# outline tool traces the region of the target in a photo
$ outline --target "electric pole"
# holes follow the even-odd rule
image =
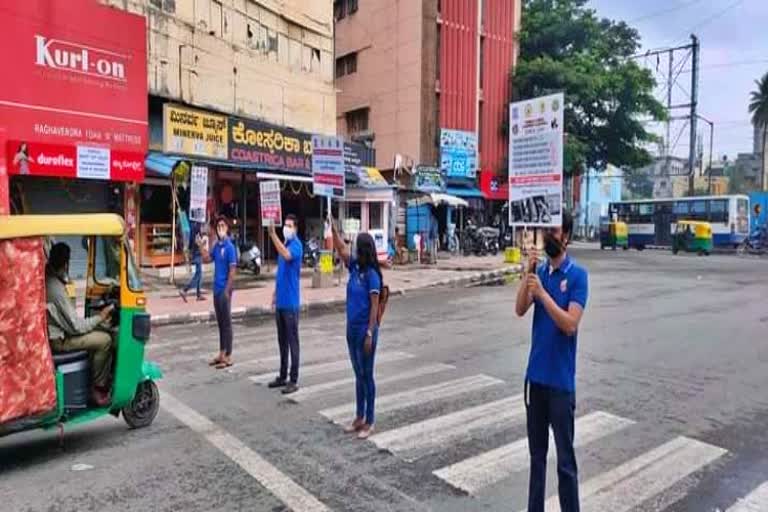
[[[693,34],[691,35],[692,59],[691,87],[690,100],[690,135],[689,158],[689,195],[693,197],[694,191],[697,128],[697,112],[699,69],[699,39]]]

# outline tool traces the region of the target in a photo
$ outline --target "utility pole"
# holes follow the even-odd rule
[[[693,197],[694,191],[695,168],[696,150],[697,124],[698,80],[699,82],[699,39],[693,34],[691,35],[692,45],[692,72],[691,87],[690,110],[690,136],[689,159],[689,195]]]
[[[667,111],[671,113],[672,105],[672,92],[674,80],[673,73],[674,51],[675,50],[669,49],[668,66],[667,91]],[[666,123],[666,132],[664,156],[665,160],[665,174],[670,175],[670,168],[671,164],[670,160],[671,154],[671,118],[668,117]]]

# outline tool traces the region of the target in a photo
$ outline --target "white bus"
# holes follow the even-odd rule
[[[675,223],[679,220],[692,220],[709,221],[712,225],[714,247],[737,247],[749,234],[749,198],[745,195],[725,195],[723,196],[706,196],[613,202],[609,204],[609,216],[613,219],[626,222],[628,226],[629,246],[641,249],[650,246],[670,246]]]

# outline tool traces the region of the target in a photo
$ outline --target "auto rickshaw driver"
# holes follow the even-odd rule
[[[90,353],[92,364],[92,388],[91,399],[94,405],[102,407],[110,404],[110,387],[113,352],[112,347],[112,337],[108,331],[98,328],[107,321],[115,308],[113,304],[102,309],[98,314],[85,318],[79,317],[66,289],[69,280],[68,275],[71,250],[67,244],[61,242],[53,245],[50,251],[46,272],[46,287],[49,342],[54,352],[68,352],[85,350]]]

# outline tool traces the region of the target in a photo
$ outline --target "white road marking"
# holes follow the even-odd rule
[[[724,449],[685,437],[679,437],[671,441],[590,480],[580,486],[581,502],[581,510],[585,512],[627,512],[669,488],[679,481],[717,459],[726,453]],[[546,512],[560,512],[559,497],[554,496],[546,501]]]
[[[342,358],[348,355],[348,350],[345,343],[342,348],[336,349],[325,347],[320,347],[309,350],[302,350],[300,354],[302,363],[311,360],[325,360]],[[266,356],[261,356],[253,359],[240,361],[236,360],[234,368],[245,366],[256,366],[270,364],[280,363],[280,357],[276,346],[273,353],[278,355]],[[237,355],[235,350],[235,356]]]
[[[330,512],[329,508],[239,440],[205,417],[175,398],[164,390],[162,396],[162,407],[195,432],[201,435],[230,459],[237,464],[290,509],[296,512]]]
[[[451,485],[468,493],[473,494],[490,485],[494,484],[519,472],[527,470],[529,466],[529,454],[527,437],[435,471],[433,473]],[[575,435],[574,446],[578,448],[619,431],[633,424],[632,420],[623,418],[601,411],[597,411],[578,418],[575,423]],[[554,458],[554,450],[549,449],[550,458]]]
[[[377,414],[405,408],[475,391],[492,386],[502,384],[502,380],[484,375],[476,375],[469,377],[445,382],[438,384],[383,396],[376,399],[376,410]],[[355,404],[346,404],[341,406],[320,411],[321,415],[336,423],[349,422],[355,415]]]
[[[322,393],[328,392],[332,392],[346,386],[348,387],[354,384],[355,380],[354,376],[347,378],[315,385],[302,387],[296,392],[288,397],[290,401],[301,402]],[[381,378],[377,377],[375,383],[379,385],[415,378],[455,369],[453,365],[442,364],[438,363],[419,367],[399,373]],[[381,361],[381,357],[377,356],[377,362]],[[274,377],[274,372],[269,376]]]
[[[768,511],[768,482],[765,482],[745,497],[737,501],[738,502],[729,508],[728,508],[726,512],[763,512]]]
[[[432,452],[436,448],[447,443],[454,443],[462,439],[472,438],[475,432],[498,431],[514,423],[522,420],[525,416],[525,407],[522,394],[513,397],[495,401],[426,420],[374,435],[370,439],[377,447],[399,455],[408,462],[412,462]]]
[[[324,363],[313,364],[300,367],[299,376],[303,377],[319,375],[347,370],[352,371],[351,363],[348,359]],[[384,362],[399,361],[414,358],[412,354],[396,352],[383,352],[376,355],[376,362]],[[252,382],[262,384],[272,381],[276,377],[275,372],[270,372],[249,377]]]

